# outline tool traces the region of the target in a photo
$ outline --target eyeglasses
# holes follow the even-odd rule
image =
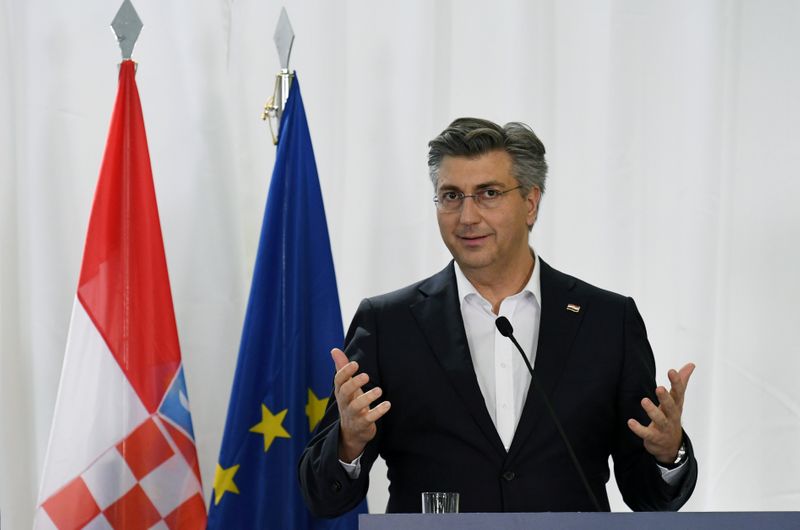
[[[500,204],[502,196],[510,192],[521,188],[523,186],[518,186],[507,190],[500,190],[493,188],[487,188],[476,191],[474,194],[464,194],[463,192],[451,190],[439,192],[433,199],[434,202],[439,210],[445,212],[453,212],[460,211],[466,198],[473,198],[477,207],[485,209],[491,209],[496,207]]]

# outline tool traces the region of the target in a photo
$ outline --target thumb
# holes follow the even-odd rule
[[[347,357],[343,351],[339,348],[335,348],[331,350],[331,355],[335,364],[335,368],[337,372],[346,365],[347,365],[349,361]]]

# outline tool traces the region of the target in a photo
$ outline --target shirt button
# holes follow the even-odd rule
[[[508,365],[504,362],[503,362],[499,364],[501,368],[506,368],[507,366]]]
[[[505,471],[502,476],[505,480],[509,482],[515,479],[515,473],[512,471]]]
[[[331,491],[339,493],[342,489],[342,483],[337,480],[336,480],[331,483]]]

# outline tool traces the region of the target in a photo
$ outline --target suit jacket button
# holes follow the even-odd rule
[[[331,483],[331,489],[332,491],[337,493],[341,491],[342,489],[342,483],[337,480],[336,480]]]
[[[512,471],[505,471],[502,476],[505,480],[510,482],[510,481],[514,480],[516,474]]]

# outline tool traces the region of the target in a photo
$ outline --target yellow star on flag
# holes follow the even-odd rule
[[[324,415],[329,399],[328,397],[321,399],[317,398],[314,392],[309,387],[308,392],[308,402],[305,408],[305,413],[308,417],[309,423],[309,430],[313,431],[317,424],[320,422]]]
[[[234,476],[241,465],[235,465],[228,468],[222,468],[218,462],[216,467],[213,485],[215,496],[215,505],[219,504],[224,494],[228,492],[239,494],[238,488],[234,481]]]
[[[285,409],[274,415],[271,412],[265,405],[261,404],[262,421],[250,428],[250,432],[261,433],[264,437],[264,452],[267,452],[275,438],[291,438],[290,434],[283,428],[282,423],[289,409]]]

